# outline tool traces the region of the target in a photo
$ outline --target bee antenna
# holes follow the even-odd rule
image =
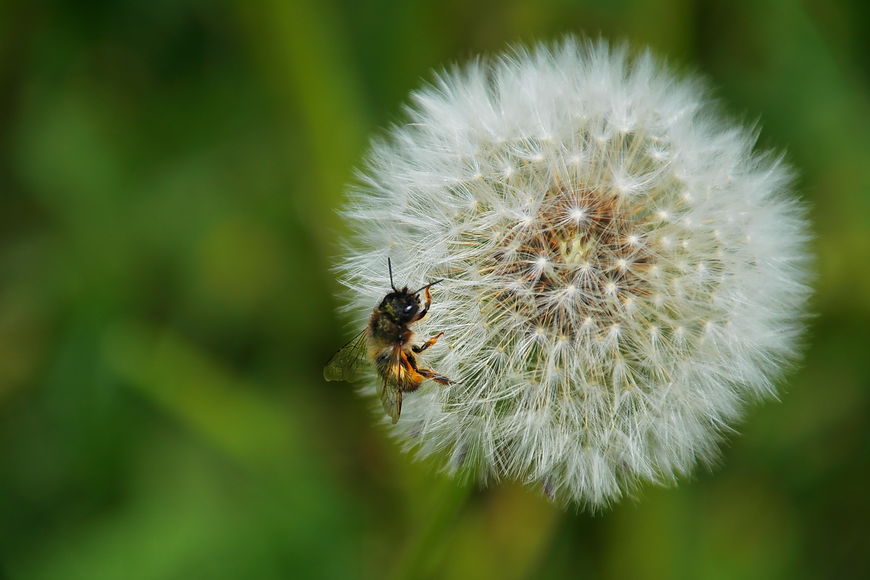
[[[394,292],[398,292],[398,291],[395,287],[393,280],[392,270],[391,265],[391,261],[389,257],[388,258],[388,268],[390,280],[391,287]]]
[[[423,290],[432,286],[439,283],[444,281],[444,279],[439,279],[424,286],[420,288],[412,294],[417,294]]]

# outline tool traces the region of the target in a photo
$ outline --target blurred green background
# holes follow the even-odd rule
[[[202,0],[0,2],[0,575],[1,579],[544,578],[847,578],[869,573],[868,485],[870,346],[870,4],[865,1],[506,1]],[[783,382],[781,402],[752,407],[717,465],[670,490],[648,486],[607,513],[595,515],[560,510],[514,483],[481,489],[459,487],[401,453],[350,385],[322,382],[321,366],[350,334],[335,312],[337,285],[329,271],[343,230],[335,211],[371,134],[398,118],[406,95],[437,67],[514,42],[556,38],[566,32],[582,32],[649,45],[682,67],[704,72],[731,114],[763,126],[762,145],[783,148],[800,173],[798,189],[812,207],[819,272],[806,358]]]

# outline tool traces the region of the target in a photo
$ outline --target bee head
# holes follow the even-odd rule
[[[404,325],[414,319],[420,309],[420,301],[418,295],[411,292],[405,287],[400,290],[392,292],[386,295],[379,306],[379,310],[391,318],[396,322]]]
[[[385,296],[378,309],[397,323],[402,324],[406,324],[414,320],[420,310],[421,305],[419,295],[419,293],[433,285],[441,282],[443,280],[438,280],[424,286],[413,292],[409,291],[408,287],[404,287],[399,291],[394,285],[390,258],[388,258],[388,267],[390,279],[390,285],[393,291]]]

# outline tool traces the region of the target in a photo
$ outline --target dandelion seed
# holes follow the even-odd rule
[[[718,120],[697,81],[679,79],[647,53],[631,58],[626,48],[568,39],[556,46],[517,50],[491,61],[481,59],[446,73],[413,95],[408,122],[393,129],[388,139],[373,146],[361,183],[343,212],[356,233],[338,270],[351,295],[346,307],[363,319],[384,292],[384,265],[391,256],[396,278],[418,284],[445,278],[433,292],[432,312],[416,329],[422,337],[444,332],[445,340],[419,356],[461,384],[445,387],[428,383],[407,398],[394,434],[421,456],[440,455],[448,470],[471,473],[480,480],[514,478],[531,483],[557,501],[600,507],[633,490],[639,481],[669,482],[714,457],[722,431],[738,419],[744,400],[772,395],[782,364],[793,357],[807,298],[807,226],[802,206],[791,196],[789,170],[778,158],[754,151],[754,134]],[[364,392],[375,395],[374,379]]]

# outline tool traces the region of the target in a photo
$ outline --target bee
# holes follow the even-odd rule
[[[360,362],[367,358],[373,362],[380,379],[378,393],[386,413],[396,424],[401,414],[403,393],[416,391],[427,378],[444,385],[457,384],[450,379],[432,370],[419,365],[416,356],[437,343],[443,332],[418,345],[414,345],[414,333],[408,327],[425,317],[431,304],[430,288],[444,280],[436,280],[411,293],[407,286],[398,291],[393,282],[391,263],[388,258],[391,292],[386,295],[372,313],[367,327],[337,352],[324,368],[324,378],[328,381],[353,381],[359,379]],[[424,301],[421,306],[419,292],[424,292]]]

